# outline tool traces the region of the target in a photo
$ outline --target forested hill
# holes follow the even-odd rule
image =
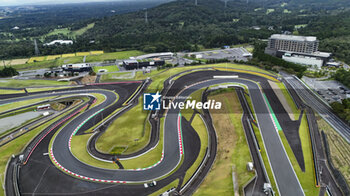
[[[296,25],[308,25],[317,20],[325,16],[334,15],[344,12],[344,10],[349,9],[350,1],[346,0],[291,0],[283,1],[269,0],[265,1],[255,0],[249,0],[248,4],[246,0],[228,1],[226,9],[224,2],[220,0],[198,0],[198,6],[194,5],[194,0],[181,0],[170,2],[148,10],[148,23],[145,22],[145,11],[140,11],[123,15],[118,15],[102,19],[95,23],[95,27],[85,34],[84,38],[92,39],[96,40],[98,45],[106,50],[112,50],[116,48],[135,48],[143,50],[147,52],[164,51],[196,50],[197,46],[212,47],[250,42],[255,39],[266,39],[271,33],[279,33],[286,30],[293,32]],[[321,24],[317,30],[322,34],[325,24]],[[262,29],[258,31],[252,29],[253,26],[258,26]],[[275,30],[267,30],[268,26],[272,26]]]
[[[245,43],[252,43],[258,39],[267,39],[271,34],[289,31],[298,34],[318,36],[321,40],[321,49],[334,52],[340,59],[346,59],[350,63],[350,55],[346,52],[350,46],[341,42],[343,38],[347,44],[350,37],[350,31],[342,26],[348,26],[350,6],[350,0],[248,0],[240,0],[228,1],[226,8],[223,0],[198,0],[198,5],[194,4],[195,0],[177,0],[148,9],[148,22],[145,21],[145,10],[140,10],[135,12],[110,16],[84,21],[76,20],[74,23],[47,27],[40,22],[35,26],[37,20],[42,20],[31,14],[36,20],[31,20],[32,27],[19,30],[7,30],[0,29],[0,59],[27,57],[34,55],[33,39],[37,39],[41,55],[60,54],[80,51],[99,50],[112,51],[130,49],[137,49],[147,52],[197,50],[202,47],[208,48]],[[46,47],[42,45],[55,39],[74,39],[74,44],[70,46],[58,46]],[[92,24],[91,28],[85,29],[83,33],[77,34],[73,33],[89,25]],[[8,17],[1,20],[10,20]],[[54,20],[54,15],[50,20]],[[341,49],[337,48],[341,44]],[[336,48],[333,43],[337,44]]]
[[[239,20],[246,13],[251,12],[252,8],[250,8],[244,3],[237,2],[235,6],[230,6],[225,9],[224,2],[217,0],[199,0],[198,6],[194,5],[194,1],[174,1],[148,10],[148,23],[145,22],[145,11],[141,11],[128,14],[109,17],[95,23],[95,27],[85,34],[86,37],[97,40],[107,49],[117,48],[140,47],[140,49],[147,51],[158,51],[171,50],[176,51],[185,50],[189,50],[196,44],[204,45],[206,47],[220,46],[224,44],[235,44],[249,41],[250,36],[240,36],[237,34],[238,30],[257,24],[255,20],[247,15],[246,20]],[[256,35],[252,37],[264,37],[268,34],[261,32],[260,36]]]
[[[320,50],[327,51],[334,53],[336,57],[349,63],[350,63],[350,11],[342,13],[332,16],[324,16],[316,20],[310,21],[307,27],[301,30],[300,33],[307,35],[312,35],[317,36],[320,40]]]

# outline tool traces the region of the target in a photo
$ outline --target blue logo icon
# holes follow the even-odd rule
[[[143,109],[146,110],[160,110],[161,106],[161,96],[158,91],[157,93],[144,93],[143,102]]]

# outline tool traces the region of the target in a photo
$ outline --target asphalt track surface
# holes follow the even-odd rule
[[[139,182],[148,181],[170,173],[177,166],[180,161],[181,154],[178,139],[178,121],[180,109],[178,108],[170,110],[165,118],[164,149],[164,158],[160,164],[150,169],[138,171],[130,170],[111,170],[91,167],[86,165],[75,158],[69,150],[68,142],[73,130],[78,127],[82,120],[87,118],[95,112],[102,108],[106,107],[110,102],[107,96],[107,101],[98,107],[95,107],[93,111],[85,113],[72,121],[63,128],[57,136],[53,144],[53,153],[58,163],[70,171],[86,177],[94,178],[104,180],[108,180],[134,182]],[[275,128],[262,94],[257,84],[250,81],[239,79],[216,79],[203,82],[189,87],[179,94],[180,97],[187,97],[197,90],[206,87],[217,84],[230,82],[241,83],[248,86],[254,108],[268,154],[272,169],[274,173],[279,191],[283,195],[305,195],[291,165],[277,132]],[[186,99],[175,99],[174,102],[182,102]]]
[[[78,160],[70,153],[68,144],[69,138],[75,128],[79,126],[82,121],[95,113],[108,106],[116,99],[115,94],[111,93],[102,92],[98,90],[88,90],[89,93],[93,92],[105,94],[107,98],[105,102],[80,115],[64,127],[57,136],[53,144],[53,154],[58,162],[64,167],[81,175],[85,175],[89,177],[111,180],[132,181],[132,182],[145,181],[164,175],[172,171],[178,163],[181,155],[178,139],[178,129],[179,109],[171,109],[168,113],[165,120],[165,130],[167,130],[164,135],[164,158],[162,162],[155,167],[147,170],[138,171],[128,170],[111,170],[96,168],[86,165]],[[239,79],[217,79],[203,82],[190,87],[182,92],[179,96],[185,97],[197,90],[212,85],[230,82],[242,83],[248,86],[252,98],[252,102],[254,107],[268,154],[277,183],[281,195],[304,195],[303,191],[297,179],[277,133],[275,129],[267,107],[261,92],[256,84],[250,81]],[[175,102],[179,102],[184,101],[184,99],[176,99]],[[19,100],[25,100],[29,97],[15,99]],[[41,97],[45,95],[36,95],[31,97]],[[73,92],[66,92],[61,94],[72,93]]]

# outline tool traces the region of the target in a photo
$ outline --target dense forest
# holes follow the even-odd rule
[[[337,70],[333,76],[334,79],[340,82],[350,88],[350,71],[347,71],[343,69],[338,69],[340,70]]]
[[[314,21],[310,21],[309,25],[305,28],[301,29],[300,33],[307,35],[312,35],[317,36],[320,40],[320,50],[327,51],[334,53],[336,57],[349,63],[350,63],[350,11],[346,11],[332,16],[324,16]]]
[[[264,43],[258,42],[254,44],[253,60],[252,58],[248,63],[255,65],[263,65],[266,70],[270,70],[275,71],[274,67],[279,67],[286,71],[290,73],[296,74],[297,77],[301,78],[306,70],[308,68],[302,65],[289,62],[286,61],[280,58],[269,55],[264,53],[264,48],[265,50],[266,44]]]
[[[178,0],[147,9],[148,21],[145,21],[145,10],[140,9],[141,5],[135,6],[139,11],[127,13],[111,13],[112,7],[108,8],[108,14],[100,12],[106,8],[96,7],[96,11],[91,11],[91,18],[86,16],[86,8],[81,8],[74,10],[75,6],[59,13],[63,8],[46,8],[40,11],[26,11],[29,17],[9,18],[0,20],[0,29],[4,29],[0,34],[0,59],[32,56],[34,52],[33,39],[37,39],[39,46],[42,55],[55,54],[101,49],[107,52],[112,51],[130,49],[137,49],[147,52],[172,51],[195,51],[203,47],[208,48],[245,43],[252,43],[259,40],[268,38],[271,34],[289,31],[296,34],[315,35],[321,39],[321,50],[334,52],[338,58],[350,61],[348,53],[350,49],[349,44],[340,43],[350,32],[348,28],[350,19],[349,12],[346,8],[350,6],[350,2],[346,0],[339,0],[335,1],[329,0],[287,0],[282,2],[277,0],[268,0],[264,1],[250,0],[247,4],[247,0],[228,1],[226,7],[224,2],[220,0],[198,0],[198,5],[195,5],[193,0]],[[53,39],[74,39],[74,44],[70,46],[62,46],[44,47],[43,44]],[[72,32],[83,28],[89,24],[95,25],[81,34],[74,36]],[[55,29],[63,29],[71,33],[48,33]],[[18,24],[22,24],[25,28],[18,30],[9,29]],[[25,23],[29,19],[35,18],[31,22]],[[65,12],[69,13],[66,18]],[[70,13],[75,13],[74,17]],[[78,13],[83,13],[80,17]]]
[[[335,102],[331,103],[331,106],[334,111],[343,119],[347,122],[350,123],[350,99],[343,99],[341,103],[337,102]]]

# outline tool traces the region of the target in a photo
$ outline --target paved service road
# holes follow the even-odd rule
[[[286,76],[285,79],[295,90],[300,97],[305,101],[305,103],[315,110],[329,123],[330,123],[335,130],[344,137],[345,140],[349,143],[350,143],[350,127],[345,123],[336,115],[333,112],[331,108],[327,106],[317,97],[303,84],[298,80],[295,78],[290,76]]]

